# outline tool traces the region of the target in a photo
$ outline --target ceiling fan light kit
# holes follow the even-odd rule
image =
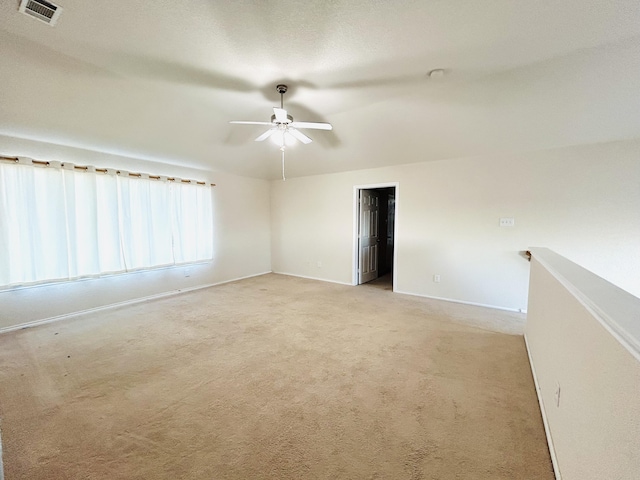
[[[307,129],[332,130],[332,124],[323,122],[295,122],[292,116],[284,109],[283,98],[288,89],[287,85],[281,84],[277,84],[276,91],[281,95],[281,102],[280,107],[274,107],[270,122],[242,121],[232,121],[229,123],[236,124],[266,125],[271,127],[254,140],[260,142],[270,138],[272,142],[279,146],[282,155],[282,178],[285,180],[284,156],[285,148],[294,144],[298,141],[304,144],[312,143],[312,139],[298,129]]]

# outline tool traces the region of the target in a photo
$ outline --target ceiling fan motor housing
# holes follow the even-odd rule
[[[275,114],[272,114],[271,117],[271,122],[277,124],[288,123],[286,124],[291,123],[293,122],[293,118],[291,115],[287,114],[287,121],[285,122],[278,122],[277,123]]]

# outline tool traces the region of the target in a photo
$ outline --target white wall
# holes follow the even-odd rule
[[[352,283],[353,249],[353,190],[355,185],[398,182],[396,221],[397,276],[396,291],[514,309],[527,309],[528,263],[517,253],[535,245],[547,246],[593,271],[635,295],[640,297],[640,250],[637,245],[640,234],[640,165],[637,156],[640,140],[490,157],[447,160],[276,181],[272,182],[272,259],[274,271],[346,283]],[[515,217],[515,227],[501,229],[498,225],[500,217]],[[431,281],[434,274],[441,274],[441,284]]]
[[[637,160],[640,140],[567,148],[517,155],[451,160],[299,178],[271,182],[197,170],[0,136],[0,153],[61,160],[200,179],[214,182],[216,255],[212,263],[191,267],[187,278],[183,267],[61,284],[0,292],[0,328],[76,311],[180,289],[229,280],[272,270],[351,284],[353,263],[353,185],[399,182],[397,212],[397,291],[515,309],[527,309],[528,265],[517,253],[534,245],[546,245],[633,294],[640,297],[640,249],[636,247],[640,232],[640,164]],[[515,216],[514,228],[498,228],[499,217]],[[441,284],[432,283],[432,274],[441,274]]]
[[[0,155],[21,155],[43,160],[58,160],[118,168],[155,174],[173,175],[216,183],[213,189],[214,215],[214,260],[207,263],[111,276],[107,277],[0,291],[0,329],[2,328],[162,293],[216,283],[271,271],[270,248],[270,233],[269,182],[261,180],[209,172],[110,155],[0,136]]]
[[[640,477],[640,406],[640,326],[637,314],[640,310],[640,300],[624,292],[587,271],[546,249],[534,249],[531,267],[530,302],[525,334],[555,468],[561,480],[599,480],[603,479],[632,480]]]

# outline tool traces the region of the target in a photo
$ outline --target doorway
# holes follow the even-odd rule
[[[359,285],[370,282],[390,284],[393,289],[394,282],[395,240],[397,184],[385,185],[363,186],[355,188],[356,199],[355,232],[355,264],[354,284]]]

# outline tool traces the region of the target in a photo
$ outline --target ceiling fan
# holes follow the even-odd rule
[[[281,95],[281,103],[280,108],[274,107],[270,122],[246,121],[232,121],[229,123],[236,124],[263,125],[270,126],[270,128],[255,139],[255,141],[263,141],[269,138],[280,147],[282,154],[282,166],[283,180],[285,180],[284,169],[284,155],[285,147],[294,144],[296,140],[306,144],[312,143],[312,139],[298,129],[307,129],[332,130],[332,124],[323,122],[300,122],[294,121],[292,116],[288,114],[283,105],[283,97],[288,89],[287,85],[280,84],[276,86],[276,91]]]

